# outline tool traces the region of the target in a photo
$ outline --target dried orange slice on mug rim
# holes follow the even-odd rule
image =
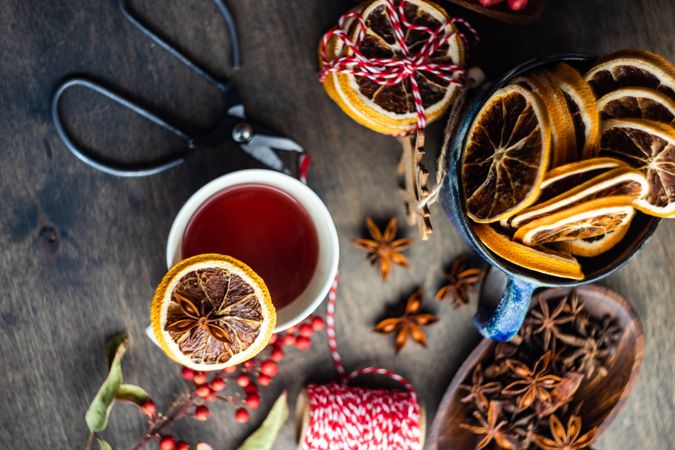
[[[267,345],[276,323],[276,312],[271,300],[269,292],[262,279],[248,266],[234,258],[217,254],[202,254],[183,260],[170,269],[157,287],[151,306],[151,327],[158,344],[171,359],[195,370],[218,370],[241,363],[253,357]]]

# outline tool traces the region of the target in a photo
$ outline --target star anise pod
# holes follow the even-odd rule
[[[480,269],[468,267],[468,257],[465,255],[459,255],[452,263],[448,273],[445,275],[448,281],[448,283],[441,287],[436,294],[436,299],[439,300],[449,299],[451,304],[456,308],[468,304],[470,293],[475,292],[477,288],[477,284],[484,275],[484,271]]]
[[[550,359],[550,352],[546,352],[542,357],[537,360],[532,369],[531,369],[521,362],[513,359],[509,360],[511,372],[520,379],[508,385],[502,392],[505,395],[509,395],[520,396],[518,402],[518,407],[522,409],[528,408],[534,402],[535,398],[542,402],[548,402],[552,399],[549,390],[554,388],[561,380],[559,376],[548,374],[548,370]]]
[[[541,418],[552,414],[570,402],[579,388],[584,378],[583,374],[576,372],[567,372],[563,377],[561,381],[551,392],[551,401],[539,403],[536,408],[537,416]]]
[[[202,302],[199,308],[189,299],[178,292],[174,292],[174,296],[178,304],[181,315],[165,327],[167,331],[179,333],[190,333],[194,328],[201,327],[217,340],[223,342],[230,342],[227,332],[220,326],[221,317],[217,315],[215,308],[205,312],[204,306],[208,302]]]
[[[460,384],[458,387],[459,389],[467,392],[468,394],[461,399],[461,403],[468,403],[474,401],[480,411],[485,411],[488,406],[488,400],[485,394],[490,394],[498,391],[502,388],[499,382],[495,381],[484,383],[484,377],[480,362],[474,368],[472,375],[471,385]]]
[[[566,341],[569,345],[577,347],[570,355],[563,359],[563,363],[567,368],[576,367],[579,371],[584,372],[589,379],[597,372],[601,377],[607,376],[608,371],[604,365],[612,350],[605,348],[600,348],[596,329],[592,329],[585,338],[573,337]]]
[[[506,420],[498,422],[500,411],[499,403],[490,400],[486,416],[477,411],[474,411],[474,416],[480,425],[476,425],[465,423],[459,423],[460,427],[472,433],[484,436],[476,445],[475,450],[485,449],[493,440],[499,448],[507,450],[516,450],[516,447],[509,436],[504,431],[507,424]]]
[[[522,417],[513,421],[509,431],[519,438],[518,447],[520,449],[528,449],[532,444],[538,424],[535,413]]]
[[[527,320],[533,327],[532,333],[535,335],[543,333],[544,339],[543,345],[544,350],[548,350],[552,342],[562,334],[560,327],[574,320],[574,316],[565,313],[567,303],[566,299],[561,300],[558,306],[551,312],[547,301],[542,297],[538,297],[538,303],[539,309],[535,308],[529,312],[531,317]]]
[[[438,321],[438,319],[435,315],[428,313],[419,313],[422,305],[422,299],[423,291],[421,288],[411,295],[407,301],[404,315],[399,317],[383,319],[372,329],[376,332],[388,334],[396,332],[395,345],[396,354],[402,349],[409,337],[421,345],[426,347],[426,338],[422,327],[430,325]]]
[[[379,264],[379,271],[382,279],[386,280],[390,272],[392,263],[404,267],[409,267],[409,262],[402,252],[411,245],[413,239],[408,238],[396,239],[397,219],[393,216],[382,233],[371,218],[367,218],[367,227],[371,235],[372,239],[354,239],[353,242],[356,246],[368,252],[367,258],[371,265]]]
[[[556,415],[551,415],[549,419],[549,424],[551,435],[553,439],[539,435],[534,435],[534,442],[540,449],[547,450],[577,450],[589,447],[593,441],[598,427],[593,428],[585,434],[580,436],[582,427],[581,417],[574,415],[570,416],[566,430]]]
[[[614,349],[620,340],[623,334],[622,328],[610,317],[605,316],[599,326],[597,334],[598,344],[600,348]]]

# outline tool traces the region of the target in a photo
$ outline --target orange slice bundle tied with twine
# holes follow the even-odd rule
[[[422,164],[424,153],[424,127],[440,117],[453,105],[453,115],[458,117],[464,96],[465,66],[468,38],[459,28],[468,31],[474,42],[478,42],[477,32],[463,19],[449,17],[443,8],[429,0],[370,0],[357,6],[342,16],[336,26],[324,35],[319,45],[320,79],[327,93],[345,113],[358,123],[376,132],[399,137],[403,150],[399,166],[408,225],[418,224],[422,240],[426,240],[431,232],[429,205],[436,200],[445,170],[440,167],[433,193],[427,187],[429,173]]]
[[[572,255],[591,258],[606,252],[616,245],[627,235],[635,214],[643,213],[659,217],[675,217],[675,68],[664,58],[646,51],[625,50],[601,59],[583,76],[572,66],[562,63],[520,75],[493,93],[476,116],[467,137],[462,158],[462,182],[468,216],[475,222],[474,231],[487,247],[503,259],[532,270],[564,278],[576,278],[581,272],[581,266]],[[504,93],[523,95],[522,90],[528,93],[534,114],[509,103]],[[529,125],[527,136],[520,136],[525,125]]]
[[[450,18],[441,7],[427,0],[372,0],[343,15],[337,26],[326,33],[320,43],[320,80],[329,95],[343,111],[359,123],[377,132],[399,136],[423,129],[427,124],[440,117],[456,96],[465,76],[466,36],[456,28],[458,24],[469,30],[476,41],[478,36],[466,21],[456,18]]]
[[[276,313],[267,288],[261,278],[245,264],[231,257],[215,254],[204,254],[183,260],[170,269],[157,288],[151,306],[151,327],[158,344],[171,359],[195,370],[218,370],[241,363],[253,357],[266,346],[276,323]]]

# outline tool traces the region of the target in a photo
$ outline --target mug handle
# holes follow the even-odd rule
[[[496,308],[491,308],[484,306],[479,306],[479,310],[474,317],[474,323],[479,332],[484,336],[490,339],[498,341],[508,341],[514,337],[521,327],[529,308],[533,292],[537,286],[529,281],[507,274],[506,277],[506,285]]]

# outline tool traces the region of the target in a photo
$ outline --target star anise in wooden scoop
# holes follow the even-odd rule
[[[449,299],[451,304],[456,308],[468,304],[469,300],[469,294],[475,292],[477,284],[484,274],[482,269],[468,267],[468,257],[465,255],[461,255],[452,262],[449,272],[446,275],[448,283],[441,287],[435,296],[437,300]]]
[[[486,448],[493,440],[499,448],[509,450],[516,450],[517,447],[512,443],[509,437],[505,432],[505,428],[507,424],[507,420],[499,421],[500,410],[499,403],[490,400],[486,417],[477,411],[474,412],[474,416],[478,422],[478,425],[463,423],[458,424],[460,427],[469,431],[472,433],[484,436],[475,447],[475,450]]]
[[[513,359],[509,361],[512,373],[520,379],[515,381],[504,388],[502,392],[506,396],[515,395],[519,395],[518,407],[522,409],[527,408],[534,403],[535,398],[543,402],[548,402],[552,399],[549,390],[554,388],[562,380],[559,376],[548,373],[549,365],[551,355],[549,351],[537,360],[532,369],[521,362]]]
[[[435,315],[427,313],[419,313],[422,305],[422,300],[423,290],[419,289],[411,295],[407,302],[404,315],[399,317],[383,319],[372,329],[376,332],[387,334],[396,332],[395,345],[396,354],[402,349],[409,337],[421,345],[426,347],[426,338],[422,327],[430,325],[438,321],[438,319]]]
[[[394,216],[389,221],[383,233],[380,230],[371,218],[367,218],[367,227],[371,235],[372,239],[354,239],[353,242],[356,246],[368,252],[367,258],[371,265],[379,264],[379,271],[382,279],[386,280],[390,273],[392,263],[404,267],[409,267],[409,262],[402,252],[411,245],[414,239],[408,238],[396,239],[397,220]]]
[[[595,437],[597,430],[596,426],[586,433],[580,436],[582,427],[581,417],[574,415],[570,416],[566,430],[556,415],[551,415],[549,419],[549,425],[551,434],[553,439],[539,435],[534,435],[534,441],[537,446],[544,450],[577,450],[589,447],[592,443]]]

